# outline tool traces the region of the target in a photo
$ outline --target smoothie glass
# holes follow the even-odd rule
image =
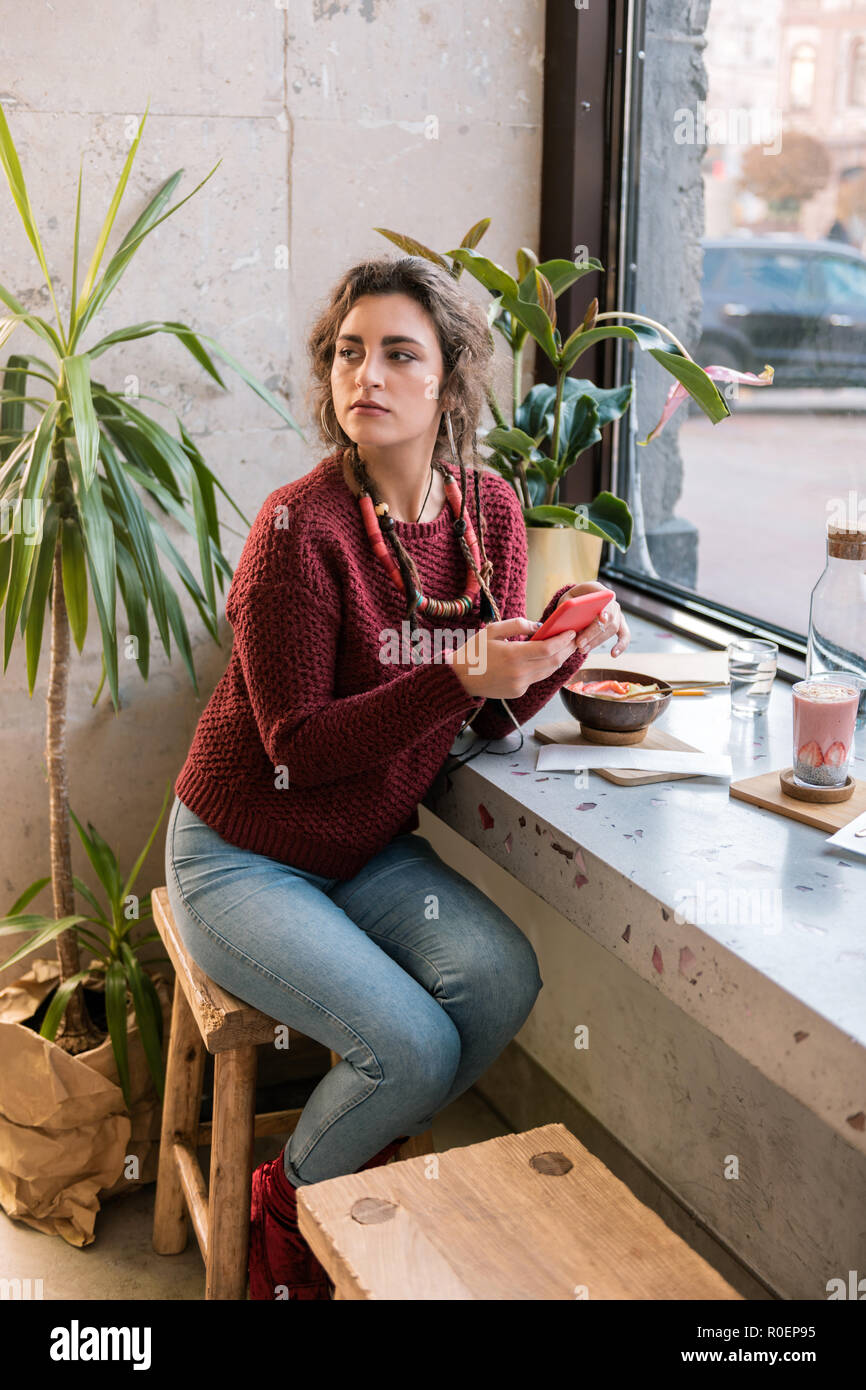
[[[860,693],[859,688],[836,673],[822,673],[795,683],[792,688],[793,706],[793,754],[792,773],[795,784],[804,787],[842,787],[846,784],[849,759],[851,754]]]

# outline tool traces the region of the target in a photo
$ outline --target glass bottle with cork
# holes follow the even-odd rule
[[[859,730],[866,722],[866,530],[846,528],[827,523],[827,559],[826,566],[811,594],[806,664],[806,675],[841,672],[859,677],[860,696],[856,726]]]

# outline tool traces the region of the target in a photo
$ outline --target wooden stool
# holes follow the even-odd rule
[[[256,1136],[291,1134],[298,1122],[303,1108],[255,1114],[257,1044],[273,1043],[279,1023],[221,988],[202,971],[186,951],[173,918],[165,885],[152,890],[151,899],[154,921],[176,972],[167,1062],[152,1240],[154,1252],[164,1255],[180,1253],[187,1245],[189,1215],[206,1267],[206,1299],[245,1300],[247,1293],[253,1142]],[[199,1123],[206,1052],[214,1054],[213,1123]],[[432,1130],[410,1138],[397,1153],[400,1158],[433,1152]],[[211,1144],[210,1184],[206,1186],[197,1155],[198,1145]],[[289,1045],[309,1042],[305,1035],[289,1029]],[[331,1050],[331,1067],[342,1059]]]
[[[743,1297],[645,1205],[561,1124],[552,1125],[305,1186],[298,1190],[299,1229],[335,1285],[334,1298],[413,1300],[735,1300]]]

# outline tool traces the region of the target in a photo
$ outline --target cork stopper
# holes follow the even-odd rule
[[[866,561],[866,530],[860,529],[849,529],[838,527],[828,523],[827,530],[827,552],[829,557],[840,558],[858,561]]]

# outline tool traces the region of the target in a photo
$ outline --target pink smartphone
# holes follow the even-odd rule
[[[611,600],[615,599],[615,592],[609,589],[601,589],[570,598],[559,604],[541,627],[528,640],[543,640],[567,630],[579,632],[589,626]]]

